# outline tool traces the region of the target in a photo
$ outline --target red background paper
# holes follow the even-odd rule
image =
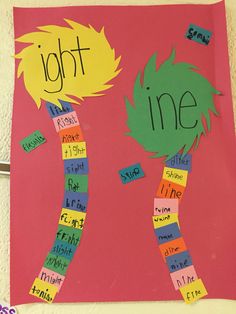
[[[55,302],[159,300],[170,300],[181,299],[180,293],[174,289],[168,270],[160,254],[152,225],[153,199],[162,175],[163,160],[151,158],[135,140],[124,135],[128,130],[126,124],[127,116],[124,101],[124,95],[131,99],[135,77],[153,53],[158,51],[158,64],[169,56],[173,47],[177,51],[176,62],[189,62],[199,67],[200,71],[224,95],[214,97],[220,117],[212,116],[212,131],[206,137],[202,137],[198,150],[193,153],[193,166],[180,208],[180,218],[181,230],[198,275],[205,282],[210,298],[223,298],[236,299],[236,278],[235,223],[236,219],[235,202],[235,141],[228,61],[224,5],[220,3],[216,5],[188,5],[166,6],[124,7],[77,7],[30,9],[14,8],[15,37],[37,30],[37,26],[52,24],[65,26],[64,17],[86,25],[90,24],[98,31],[104,26],[106,35],[117,56],[121,55],[122,72],[113,80],[114,86],[101,97],[88,98],[79,106],[74,106],[79,117],[87,144],[89,161],[89,202],[86,222],[81,243],[69,268],[64,284]],[[15,81],[11,166],[11,304],[31,303],[40,301],[28,294],[34,279],[38,275],[55,238],[64,193],[63,168],[59,138],[44,105],[39,110],[25,89],[22,78]],[[185,34],[190,22],[213,32],[209,47],[185,39]],[[146,177],[123,186],[118,174],[119,169],[141,162]],[[48,141],[27,155],[18,142],[38,128]],[[20,51],[23,46],[19,44],[16,51]]]

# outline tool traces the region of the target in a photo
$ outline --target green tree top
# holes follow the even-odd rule
[[[134,105],[132,105],[127,98],[125,99],[128,118],[127,124],[130,130],[129,135],[138,141],[144,148],[147,151],[155,153],[154,157],[159,157],[166,156],[167,161],[181,150],[184,156],[194,144],[197,149],[201,134],[207,134],[203,122],[204,117],[206,120],[207,129],[210,130],[210,111],[217,115],[218,114],[214,105],[213,94],[221,94],[203,76],[196,72],[197,68],[191,64],[185,63],[174,63],[175,55],[175,50],[173,50],[169,58],[161,64],[158,70],[156,70],[156,53],[150,58],[144,70],[143,77],[140,72],[136,78],[133,94],[133,99]]]

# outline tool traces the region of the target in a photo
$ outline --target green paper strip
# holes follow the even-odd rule
[[[38,130],[34,132],[27,137],[20,141],[20,144],[26,153],[30,152],[42,144],[46,142],[46,140],[43,135],[42,135],[40,131],[38,131]]]
[[[66,191],[81,192],[87,192],[88,190],[88,175],[80,175],[66,174],[65,177],[65,187]]]

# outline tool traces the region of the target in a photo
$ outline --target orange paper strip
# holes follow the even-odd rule
[[[179,201],[182,197],[185,189],[185,187],[174,183],[166,180],[162,179],[159,186],[157,191],[156,196],[160,198],[172,198],[179,199]]]
[[[61,142],[62,143],[66,143],[79,142],[84,141],[84,139],[81,128],[80,126],[77,126],[73,127],[61,130],[60,132],[59,130],[59,134]]]
[[[164,259],[164,261],[166,257],[179,253],[180,253],[187,250],[185,243],[182,237],[180,238],[178,238],[169,242],[164,243],[160,245],[159,244],[159,248]]]

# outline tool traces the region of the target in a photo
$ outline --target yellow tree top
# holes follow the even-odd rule
[[[114,86],[106,83],[118,75],[121,69],[118,69],[120,58],[116,58],[114,49],[111,47],[105,35],[103,27],[99,33],[90,25],[87,27],[73,21],[66,19],[64,20],[72,27],[64,27],[53,25],[38,27],[39,31],[26,34],[15,40],[18,42],[30,44],[14,57],[20,60],[17,73],[18,78],[23,74],[25,87],[35,102],[39,109],[41,105],[41,99],[62,107],[58,99],[79,104],[78,99],[83,100],[84,97],[93,96],[101,96],[100,92]]]

